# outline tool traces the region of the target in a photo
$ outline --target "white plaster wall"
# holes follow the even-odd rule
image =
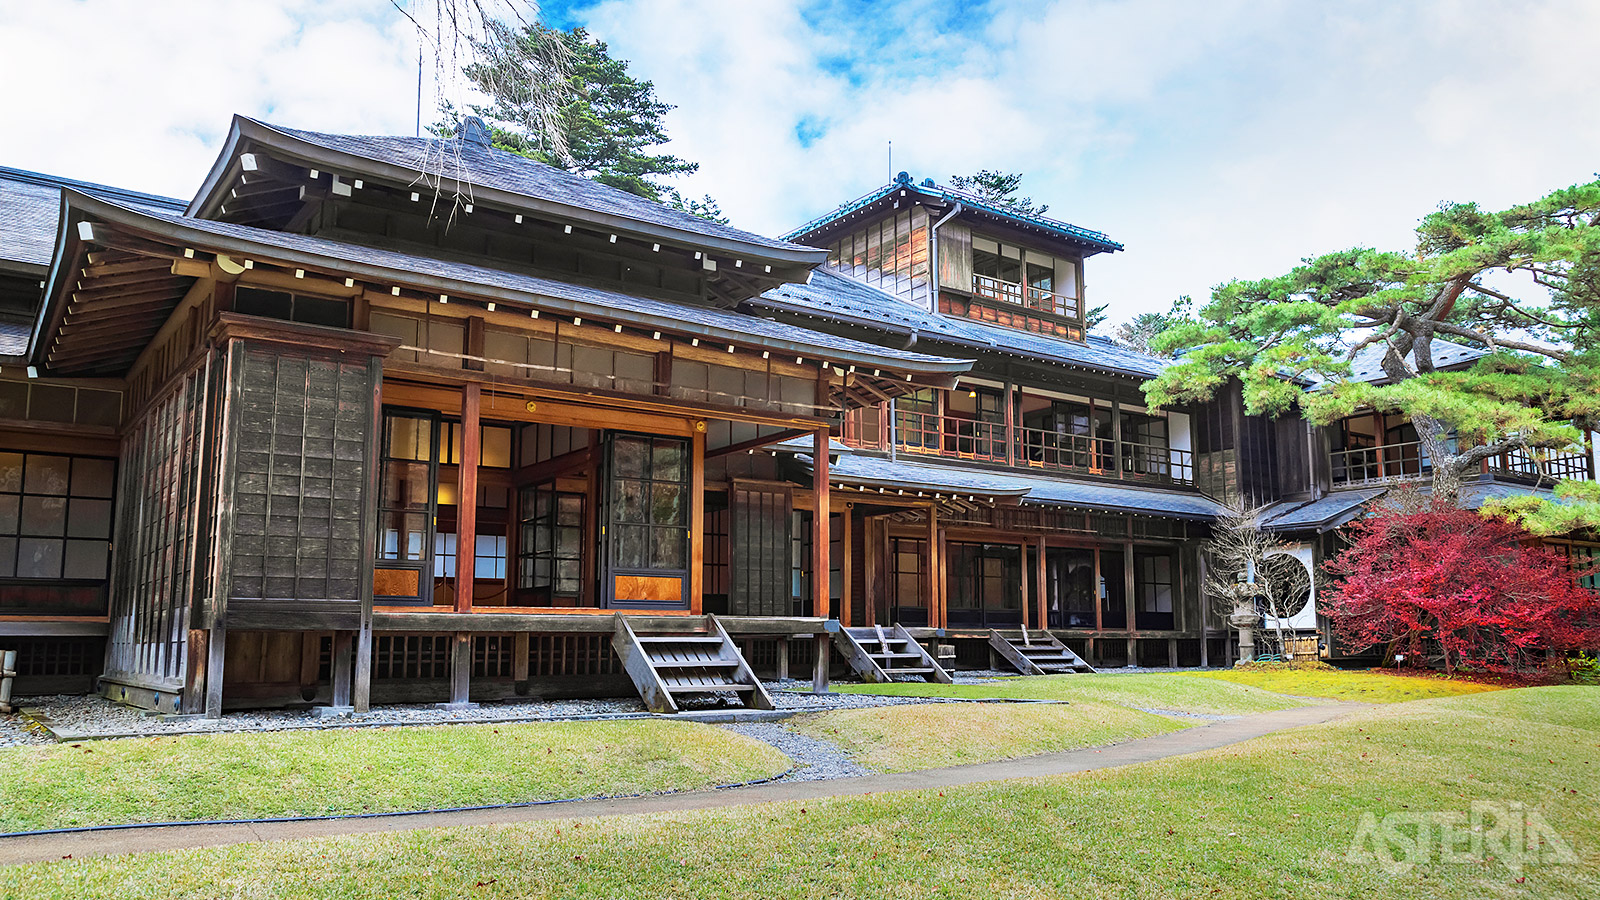
[[[1297,614],[1288,618],[1283,626],[1298,631],[1314,631],[1317,626],[1317,579],[1315,575],[1315,547],[1307,542],[1290,546],[1284,553],[1272,555],[1288,555],[1300,562],[1310,578],[1310,596],[1304,608]],[[1270,631],[1278,627],[1278,619],[1268,617],[1263,624],[1264,629]]]

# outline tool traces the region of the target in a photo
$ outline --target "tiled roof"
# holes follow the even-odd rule
[[[648,298],[541,277],[389,250],[157,211],[110,204],[152,220],[249,245],[338,262],[352,273],[370,272],[406,285],[413,282],[407,275],[422,275],[450,282],[464,296],[485,294],[484,288],[538,297],[537,306],[605,320],[620,316],[664,329],[679,330],[686,324],[716,340],[733,343],[757,340],[766,346],[781,347],[809,356],[827,355],[830,361],[905,366],[921,371],[958,373],[969,367],[965,361],[885,347],[805,329],[737,311]]]
[[[1022,502],[1195,519],[1214,519],[1224,508],[1201,494],[1157,489],[1141,486],[1078,481],[907,461],[855,453],[840,456],[830,469],[830,478],[846,484],[891,485],[934,491],[965,493],[988,497],[1020,497]]]
[[[28,340],[31,333],[31,323],[27,322],[7,321],[0,320],[0,357],[7,356],[21,356],[26,352]]]
[[[917,333],[918,338],[973,349],[986,350],[1143,378],[1159,374],[1170,363],[1116,345],[1101,337],[1091,335],[1087,342],[1081,343],[1019,329],[1007,328],[928,312],[872,286],[827,269],[815,270],[809,284],[785,284],[746,303],[901,334]]]
[[[422,172],[443,173],[447,188],[454,190],[456,181],[469,196],[473,188],[496,190],[542,200],[548,200],[641,222],[786,251],[815,249],[773,239],[711,221],[515,154],[463,140],[393,136],[336,135],[282,127],[256,122],[260,126],[329,150],[403,168],[423,178]]]
[[[1380,365],[1388,348],[1382,344],[1375,344],[1362,348],[1351,362],[1352,372],[1348,380],[1354,382],[1384,382],[1389,378]],[[1434,338],[1432,345],[1432,356],[1436,368],[1443,369],[1465,366],[1488,354],[1484,350]]]
[[[48,267],[53,256],[57,235],[62,187],[69,188],[135,205],[157,208],[183,209],[182,201],[129,191],[105,185],[84,182],[4,167],[0,167],[0,259],[33,266]]]
[[[814,232],[836,219],[866,207],[901,190],[912,191],[947,202],[960,202],[967,208],[981,211],[1000,218],[1042,229],[1055,235],[1093,246],[1103,251],[1121,251],[1123,246],[1102,233],[1040,215],[1019,212],[966,191],[934,183],[930,178],[915,184],[908,174],[902,172],[896,180],[861,197],[848,202],[786,234],[785,238],[799,238]]]
[[[1335,492],[1313,501],[1290,501],[1279,503],[1263,520],[1263,528],[1274,531],[1311,530],[1323,531],[1330,527],[1336,527],[1356,515],[1364,504],[1384,494],[1388,489],[1380,487]]]

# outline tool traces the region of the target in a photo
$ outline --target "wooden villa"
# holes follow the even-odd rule
[[[657,711],[712,695],[770,707],[761,677],[948,678],[951,667],[1005,664],[1024,672],[1085,671],[1092,666],[1221,664],[1234,652],[1226,626],[1201,599],[1206,527],[1230,496],[1275,501],[1314,566],[1336,526],[1392,476],[1385,456],[1369,479],[1351,435],[1243,416],[1236,394],[1182,413],[1145,410],[1138,385],[1163,364],[1087,333],[1086,260],[1122,248],[1104,235],[903,177],[779,240],[730,229],[489,147],[483,123],[467,120],[459,140],[328,135],[240,119],[191,202],[0,169],[0,649],[20,649],[18,692],[89,691],[161,712],[218,715],[227,708],[303,704],[364,711],[374,703],[639,694]]]

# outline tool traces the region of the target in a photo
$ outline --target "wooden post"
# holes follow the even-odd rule
[[[580,562],[583,580],[581,598],[582,605],[588,608],[600,607],[603,593],[597,593],[598,584],[599,510],[602,500],[600,474],[601,442],[599,429],[588,429],[589,464],[585,474],[585,500],[583,510],[583,545]]]
[[[879,520],[871,516],[864,516],[862,522],[863,533],[862,544],[862,558],[859,563],[864,566],[863,626],[873,626],[877,620],[875,608],[882,590],[880,582],[884,559],[880,556],[882,548],[877,539],[879,534]]]
[[[477,472],[481,449],[480,407],[481,403],[481,389],[478,383],[470,382],[463,386],[462,405],[462,417],[463,445],[458,477],[456,583],[455,611],[464,613],[472,611],[474,590],[477,498]]]
[[[691,440],[690,529],[691,549],[689,564],[689,608],[693,615],[703,614],[704,582],[705,478],[706,422],[696,421]]]
[[[854,528],[852,504],[847,502],[841,513],[841,524],[842,528],[841,549],[843,556],[841,563],[841,607],[838,611],[838,617],[843,628],[852,626],[854,593],[853,588],[853,532]]]
[[[1006,445],[1005,460],[1008,466],[1016,465],[1018,437],[1016,426],[1016,401],[1014,384],[1008,379],[1005,384],[1004,408],[1004,423]]]
[[[1131,632],[1136,630],[1136,612],[1134,546],[1131,541],[1125,543],[1123,549],[1125,589],[1125,613],[1127,630]]]
[[[1028,544],[1026,540],[1018,540],[1020,558],[1019,563],[1020,618],[1021,625],[1025,630],[1028,626],[1030,603],[1030,591],[1027,562]],[[1038,579],[1034,579],[1036,588]]]
[[[530,653],[531,638],[530,632],[517,632],[514,636],[514,640],[512,667],[512,677],[514,685],[520,692],[529,679]]]
[[[330,705],[334,707],[352,707],[353,646],[354,640],[354,631],[335,631],[333,635],[331,660],[332,684],[332,697]]]
[[[831,645],[831,640],[829,635],[825,633],[813,636],[814,657],[813,691],[819,693],[829,692],[829,669]]]
[[[814,461],[813,488],[814,509],[813,514],[812,557],[814,600],[813,615],[825,619],[830,617],[831,580],[830,573],[830,553],[829,434],[828,428],[822,427],[815,431],[813,437],[813,457]],[[826,688],[826,673],[821,676],[824,691]]]
[[[354,648],[354,664],[352,704],[354,714],[366,714],[370,709],[371,684],[374,636],[369,619],[357,633]]]
[[[777,641],[776,664],[777,668],[776,677],[778,681],[788,680],[790,672],[790,638],[781,636]]]
[[[1374,440],[1375,452],[1378,474],[1377,478],[1381,479],[1387,476],[1384,446],[1386,438],[1386,428],[1383,414],[1374,410],[1371,415],[1374,432]]]
[[[1036,600],[1038,627],[1042,630],[1049,630],[1048,619],[1047,583],[1046,544],[1045,539],[1042,535],[1037,538]]]
[[[945,628],[943,604],[942,562],[940,552],[936,505],[930,504],[928,511],[927,557],[928,570],[927,574],[929,622],[930,626],[936,628]]]
[[[473,637],[472,632],[455,632],[453,641],[450,670],[451,680],[451,700],[443,707],[454,709],[470,708],[475,705],[470,702],[470,680],[472,663]]]
[[[1122,433],[1122,420],[1119,399],[1113,398],[1112,404],[1114,453],[1114,469],[1116,477],[1121,478],[1123,474],[1123,453],[1124,437]]]

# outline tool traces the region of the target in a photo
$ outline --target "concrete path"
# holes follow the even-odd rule
[[[112,854],[135,853],[269,841],[460,826],[510,824],[550,820],[680,812],[750,804],[809,800],[897,791],[939,789],[990,781],[1060,775],[1136,764],[1218,748],[1290,728],[1330,721],[1360,707],[1357,703],[1306,707],[1241,717],[1105,747],[1060,752],[1018,759],[910,772],[810,781],[791,781],[720,790],[703,790],[623,799],[597,800],[499,809],[275,822],[256,824],[191,825],[131,828],[108,831],[0,838],[0,865]]]

